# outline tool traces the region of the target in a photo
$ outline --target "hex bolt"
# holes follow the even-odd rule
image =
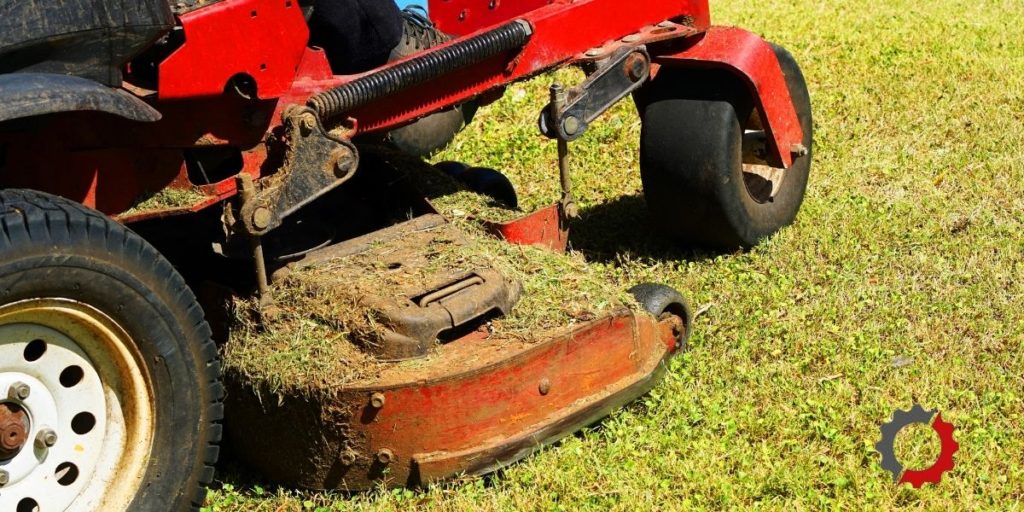
[[[56,443],[58,438],[56,432],[50,428],[42,428],[37,434],[35,440],[35,445],[39,448],[46,448],[53,447]]]
[[[386,402],[385,394],[378,392],[376,392],[371,395],[370,400],[370,405],[374,408],[379,409],[383,408]]]
[[[8,394],[8,398],[14,400],[26,400],[30,395],[31,391],[30,387],[26,384],[22,382],[16,382],[10,386]]]
[[[799,157],[805,156],[809,153],[809,149],[803,144],[798,143],[791,145],[791,153]]]
[[[377,461],[382,464],[387,465],[391,464],[394,460],[395,457],[393,452],[390,449],[384,448],[377,452],[376,457]]]
[[[9,474],[6,470],[0,469],[0,486],[4,486],[8,484],[10,480],[10,478]]]

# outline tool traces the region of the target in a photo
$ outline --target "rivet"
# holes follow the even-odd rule
[[[538,388],[539,391],[542,396],[546,396],[550,392],[551,384],[549,379],[545,378],[540,381]]]

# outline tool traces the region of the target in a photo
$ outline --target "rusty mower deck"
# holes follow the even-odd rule
[[[293,266],[292,273],[326,266],[340,278],[323,286],[348,287],[346,276],[364,272],[405,272],[414,283],[435,283],[426,290],[413,285],[384,286],[376,291],[359,290],[363,299],[339,301],[339,308],[355,306],[363,309],[355,316],[372,315],[383,334],[370,342],[351,340],[378,360],[372,373],[341,386],[271,391],[267,383],[252,379],[229,378],[227,432],[237,456],[275,481],[313,489],[361,490],[384,483],[389,486],[418,485],[462,474],[479,474],[492,471],[591,423],[650,390],[665,371],[665,361],[679,349],[684,319],[670,314],[660,319],[620,307],[575,325],[543,332],[527,340],[494,334],[485,321],[454,339],[438,342],[438,326],[447,318],[446,333],[472,322],[485,313],[510,308],[518,293],[517,284],[503,280],[500,273],[474,265],[436,268],[428,272],[433,242],[459,240],[458,231],[438,216],[428,215],[316,252]],[[352,317],[352,311],[342,311],[341,316]],[[354,293],[346,287],[339,294]],[[386,362],[399,356],[406,360]]]

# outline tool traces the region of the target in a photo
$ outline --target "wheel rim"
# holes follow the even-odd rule
[[[742,167],[744,185],[749,197],[754,201],[760,204],[771,203],[781,189],[783,181],[786,175],[785,169],[776,168],[766,165],[767,151],[767,133],[761,128],[759,119],[755,111],[743,136],[743,149],[744,161]]]
[[[7,432],[7,443],[0,442],[0,483],[0,510],[51,512],[71,508],[85,510],[123,510],[130,504],[142,481],[153,437],[153,395],[150,377],[132,339],[118,324],[97,309],[76,301],[61,299],[34,299],[0,306],[0,400],[6,413],[0,410],[0,433]],[[18,421],[26,434],[19,435]]]

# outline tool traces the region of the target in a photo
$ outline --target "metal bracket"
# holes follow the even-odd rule
[[[579,138],[593,121],[643,84],[650,77],[651,61],[646,49],[642,46],[626,47],[619,49],[605,60],[594,62],[598,67],[583,83],[567,91],[568,101],[560,110],[557,116],[553,116],[550,104],[542,111],[539,124],[542,133],[549,137],[569,141]],[[552,122],[557,117],[561,122]]]
[[[324,130],[316,113],[307,107],[291,107],[283,115],[287,150],[281,167],[276,174],[263,180],[263,189],[242,205],[239,217],[245,232],[251,235],[262,235],[281,225],[284,218],[350,179],[358,168],[358,154],[355,146],[349,141],[332,136]]]

